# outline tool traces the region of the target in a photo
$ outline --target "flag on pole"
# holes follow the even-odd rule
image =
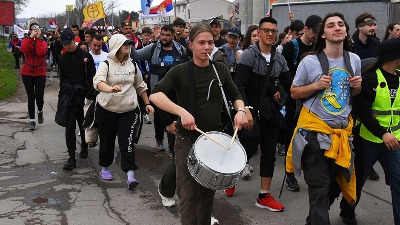
[[[147,15],[148,15],[151,7],[151,5],[153,1],[154,0],[141,0],[141,2],[142,14]]]
[[[88,21],[86,26],[90,29],[91,29],[94,24],[95,23],[100,19],[95,19],[97,20]]]
[[[156,7],[151,8],[149,12],[149,14],[166,14],[170,12],[172,12],[173,8],[172,0],[164,0],[161,4]]]
[[[24,30],[18,26],[14,24],[13,26],[14,26],[13,28],[14,32],[18,37],[18,38],[22,39],[20,38],[24,38],[24,34],[29,32],[29,30]]]
[[[56,28],[57,24],[55,19],[51,20],[49,20],[49,24],[50,28]]]
[[[83,9],[84,19],[85,22],[99,19],[104,18],[105,18],[105,15],[102,1],[100,1],[88,5],[88,6]]]
[[[124,21],[124,22],[128,22],[132,19],[131,18],[130,12],[128,16]]]

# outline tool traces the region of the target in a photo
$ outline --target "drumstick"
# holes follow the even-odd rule
[[[233,143],[238,131],[238,127],[236,127],[232,138],[230,143],[229,148],[230,149]]]
[[[220,142],[204,132],[196,127],[195,126],[195,130],[207,137],[216,143],[227,149],[230,149],[224,145]]]

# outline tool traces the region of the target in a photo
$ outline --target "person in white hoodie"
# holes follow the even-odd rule
[[[145,104],[147,113],[151,113],[155,110],[151,106],[146,92],[147,87],[137,66],[129,60],[130,53],[133,42],[120,33],[112,36],[109,42],[110,51],[107,57],[109,63],[102,62],[99,67],[93,80],[93,87],[100,92],[97,97],[96,116],[98,127],[100,141],[99,156],[99,163],[102,168],[100,175],[103,180],[112,180],[113,177],[109,168],[113,161],[114,155],[115,138],[118,136],[119,147],[121,154],[121,169],[127,173],[127,184],[129,189],[133,189],[139,184],[134,175],[134,171],[138,169],[137,165],[135,164],[134,135],[139,125],[140,111],[138,104],[138,96],[140,96]]]

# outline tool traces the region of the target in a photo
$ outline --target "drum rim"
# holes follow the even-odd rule
[[[245,162],[242,168],[237,172],[235,172],[240,174],[244,169],[246,165],[247,161],[247,154],[244,148],[239,141],[235,139],[235,143],[237,143],[240,147],[242,151],[244,154],[245,158]],[[205,135],[201,134],[196,140],[193,145],[190,151],[189,150],[189,155],[191,150],[197,160],[199,158],[195,151],[194,152],[194,147],[199,140],[203,137],[205,137]],[[221,134],[230,138],[232,138],[233,137],[223,132],[215,131],[209,131],[204,133],[209,134]],[[200,161],[201,165],[207,168],[212,171],[214,171],[216,170],[211,169],[211,168],[204,164]],[[236,174],[234,173],[224,173],[216,171],[216,172],[220,173],[221,174]]]

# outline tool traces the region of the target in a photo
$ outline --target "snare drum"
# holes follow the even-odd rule
[[[246,152],[238,140],[235,140],[229,150],[221,146],[203,135],[200,135],[196,141],[193,147],[190,151],[187,160],[187,165],[190,173],[196,181],[205,187],[214,190],[223,190],[235,185],[240,175],[246,164],[247,160]],[[228,147],[230,144],[232,137],[224,133],[218,132],[208,132],[206,133]]]

